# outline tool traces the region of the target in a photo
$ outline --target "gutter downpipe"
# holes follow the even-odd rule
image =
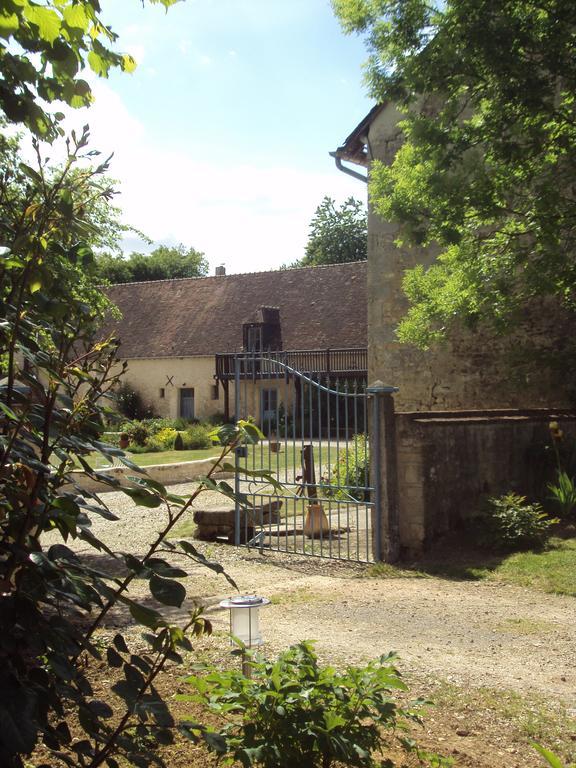
[[[341,157],[335,152],[328,153],[334,158],[337,169],[348,175],[365,183],[368,183],[368,177],[354,170],[343,165]]]

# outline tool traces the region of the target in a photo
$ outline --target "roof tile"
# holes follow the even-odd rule
[[[241,351],[243,342],[242,325],[253,320],[255,313],[263,307],[279,307],[283,349],[301,349],[367,347],[366,261],[332,265],[200,278],[189,278],[114,285],[105,289],[107,294],[123,313],[121,321],[111,321],[107,330],[115,333],[121,340],[120,355],[124,358],[182,357]]]

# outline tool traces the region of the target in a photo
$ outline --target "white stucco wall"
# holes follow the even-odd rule
[[[123,381],[139,393],[145,404],[151,406],[158,416],[166,418],[176,418],[180,416],[180,391],[184,388],[194,388],[194,418],[204,420],[217,413],[223,414],[225,409],[225,395],[223,385],[218,386],[218,400],[212,399],[212,388],[215,383],[215,358],[211,356],[181,358],[168,358],[130,359],[126,361],[128,365]],[[291,409],[295,394],[293,381],[286,383],[284,378],[255,380],[243,379],[240,388],[241,412],[242,416],[251,415],[259,424],[261,389],[278,389],[278,404],[283,403],[287,410]],[[230,417],[234,415],[235,403],[234,381],[229,382],[229,401]],[[163,387],[165,396],[160,398],[160,391]]]
[[[123,381],[136,390],[141,396],[146,405],[150,405],[159,416],[167,418],[177,418],[180,414],[180,391],[184,388],[194,388],[194,418],[202,420],[214,414],[224,411],[224,393],[220,385],[217,400],[212,399],[212,388],[215,383],[215,356],[181,357],[147,359],[141,358],[127,360],[128,365]],[[164,388],[164,397],[159,396]]]

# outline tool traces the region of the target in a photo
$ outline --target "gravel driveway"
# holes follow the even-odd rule
[[[467,685],[501,687],[522,692],[534,691],[561,699],[576,708],[576,673],[574,668],[576,600],[488,582],[457,582],[432,578],[361,579],[366,566],[273,553],[260,554],[222,544],[198,545],[209,557],[222,563],[243,592],[256,592],[272,598],[272,605],[262,610],[261,620],[268,648],[272,653],[300,639],[316,639],[319,656],[336,663],[366,660],[393,649],[399,652],[403,665],[417,674],[435,674],[462,687]],[[137,507],[125,495],[116,493],[106,495],[106,501],[121,519],[114,523],[95,516],[93,529],[112,549],[143,553],[164,519],[163,511]],[[216,629],[227,630],[227,613],[215,610],[217,599],[232,591],[224,579],[199,566],[193,568],[186,582],[188,594],[206,600]],[[201,506],[226,507],[227,501],[217,494],[204,493]],[[79,552],[90,554],[94,551],[80,541],[70,544]],[[172,493],[190,493],[194,485],[171,487]],[[135,582],[135,593],[144,588],[143,582]]]

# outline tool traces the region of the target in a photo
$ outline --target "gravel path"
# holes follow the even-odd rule
[[[574,668],[576,600],[488,582],[455,582],[432,578],[362,579],[365,566],[272,553],[262,555],[229,546],[198,544],[198,548],[223,565],[243,592],[257,592],[272,598],[272,605],[262,610],[261,622],[269,651],[273,653],[300,639],[316,639],[318,653],[325,659],[340,663],[367,660],[392,649],[399,651],[403,664],[416,674],[437,675],[460,686],[473,685],[536,692],[561,699],[576,709],[576,672]],[[105,500],[121,519],[117,523],[95,517],[93,529],[113,550],[144,552],[165,518],[162,510],[137,507],[123,494],[107,494]],[[206,600],[216,629],[227,630],[227,613],[215,610],[217,600],[232,591],[224,579],[199,566],[192,568],[186,583],[188,595]],[[202,508],[226,506],[226,500],[215,493],[202,494]],[[70,545],[84,555],[94,557],[92,550],[80,541]],[[190,493],[194,485],[171,487],[172,493]],[[135,582],[136,595],[146,586],[141,582]]]

